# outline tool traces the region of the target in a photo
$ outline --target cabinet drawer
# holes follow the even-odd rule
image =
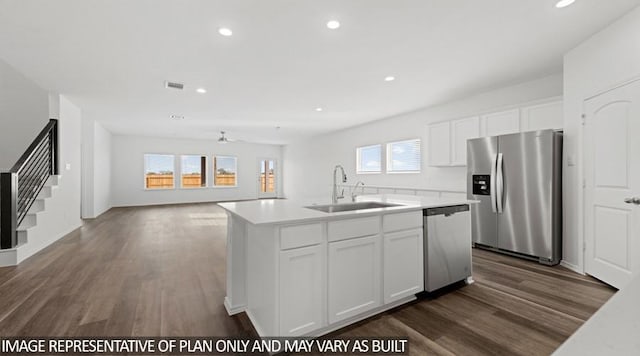
[[[400,213],[384,215],[383,218],[383,231],[388,232],[411,229],[422,227],[423,221],[422,211],[413,211],[415,212]]]
[[[283,250],[314,245],[321,243],[323,238],[323,233],[322,224],[317,223],[315,224],[310,224],[282,227],[280,230],[280,248]]]
[[[328,238],[330,242],[348,239],[350,238],[366,236],[378,234],[380,231],[380,216],[372,216],[370,217],[333,221],[328,222]]]

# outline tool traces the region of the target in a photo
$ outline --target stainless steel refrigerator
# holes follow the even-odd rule
[[[472,239],[474,246],[537,260],[541,263],[553,265],[559,263],[561,258],[562,236],[562,131],[543,130],[467,140],[467,197],[481,202],[472,207]]]

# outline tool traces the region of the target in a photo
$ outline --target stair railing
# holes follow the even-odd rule
[[[50,176],[58,174],[58,120],[50,119],[48,123],[12,168],[7,172],[0,173],[0,249],[14,248],[17,244],[17,230],[48,180]]]

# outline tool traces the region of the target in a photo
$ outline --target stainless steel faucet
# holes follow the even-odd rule
[[[355,202],[357,196],[356,191],[359,185],[362,185],[362,189],[364,194],[364,182],[360,181],[358,181],[352,188],[350,193],[352,202]]]
[[[344,168],[340,165],[336,165],[333,172],[333,185],[332,198],[332,202],[333,204],[337,204],[338,200],[344,198],[344,189],[342,189],[342,192],[340,196],[338,196],[337,189],[337,185],[336,174],[338,170],[339,169],[340,169],[342,176],[342,183],[346,183],[347,181],[347,177],[344,171]]]

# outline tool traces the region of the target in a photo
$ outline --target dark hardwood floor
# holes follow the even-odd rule
[[[0,268],[0,336],[254,336],[255,332],[244,314],[229,318],[222,304],[225,292],[226,215],[214,204],[179,205],[112,209],[97,219],[85,222],[84,226],[16,267]],[[525,355],[549,355],[613,294],[614,290],[592,278],[579,275],[560,267],[545,267],[532,262],[474,249],[474,284],[455,289],[438,297],[427,297],[335,332],[329,336],[400,336],[410,338],[410,354]]]

